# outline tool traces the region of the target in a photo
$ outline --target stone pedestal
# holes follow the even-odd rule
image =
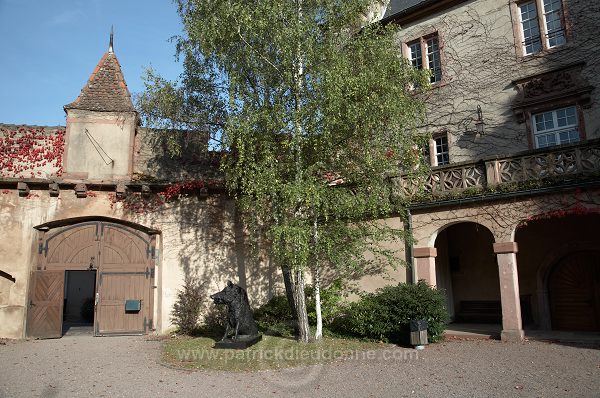
[[[414,248],[413,255],[415,259],[416,273],[416,280],[423,280],[427,282],[430,286],[436,287],[436,280],[435,259],[437,255],[437,249],[434,247],[421,247],[419,248]]]
[[[518,342],[523,341],[524,337],[522,326],[521,313],[518,278],[516,254],[518,250],[516,242],[493,243],[494,251],[497,255],[497,259],[499,270],[499,277],[501,297],[502,315],[502,328],[501,337],[502,341],[509,341]]]
[[[245,349],[253,345],[262,340],[262,334],[249,336],[250,335],[241,335],[236,339],[229,338],[216,342],[213,348],[220,349]]]

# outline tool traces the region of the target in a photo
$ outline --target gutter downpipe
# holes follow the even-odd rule
[[[410,273],[407,273],[407,277],[410,276],[409,283],[414,284],[416,279],[414,264],[413,253],[412,228],[412,215],[410,209],[408,206],[405,210],[404,230],[405,234],[405,260],[410,269]],[[407,240],[406,237],[411,238]]]

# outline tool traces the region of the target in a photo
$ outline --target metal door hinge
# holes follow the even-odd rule
[[[44,243],[39,243],[38,249],[38,253],[40,254],[44,253],[44,256],[47,256],[48,250],[48,246],[47,241],[44,245]]]
[[[146,320],[148,319],[145,316],[144,318],[144,332],[145,334],[148,330],[152,330],[153,326],[153,319]]]
[[[156,248],[153,246],[148,246],[147,251],[147,257],[151,257],[149,258],[154,259],[156,258]]]

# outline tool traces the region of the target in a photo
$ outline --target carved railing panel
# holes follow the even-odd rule
[[[595,146],[579,148],[579,159],[581,167],[581,171],[587,174],[592,173],[596,173],[600,171],[600,145]]]
[[[485,164],[479,163],[433,170],[429,176],[413,177],[402,176],[400,185],[404,195],[413,195],[419,192],[431,193],[435,194],[463,190],[469,188],[483,188],[485,185]]]
[[[509,182],[517,182],[555,177],[570,176],[582,174],[587,174],[600,171],[600,145],[597,144],[592,146],[578,146],[567,148],[563,148],[553,151],[504,159],[499,159],[495,161],[498,172],[498,181],[489,181],[494,184]]]
[[[442,167],[433,169],[429,175],[415,176],[401,176],[398,180],[398,187],[401,193],[406,196],[413,196],[418,193],[441,194],[452,192],[458,192],[470,188],[483,188],[504,183],[519,182],[542,179],[581,176],[600,173],[600,140],[594,140],[567,147],[559,147],[546,149],[542,152],[531,152],[516,156],[490,160],[483,162]]]

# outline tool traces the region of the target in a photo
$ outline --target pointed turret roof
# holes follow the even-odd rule
[[[119,62],[113,50],[113,35],[111,30],[109,49],[104,55],[89,78],[87,83],[82,89],[80,94],[76,100],[71,103],[64,106],[65,110],[70,109],[74,109],[111,112],[133,112],[135,109],[132,103],[130,94],[124,79]]]

